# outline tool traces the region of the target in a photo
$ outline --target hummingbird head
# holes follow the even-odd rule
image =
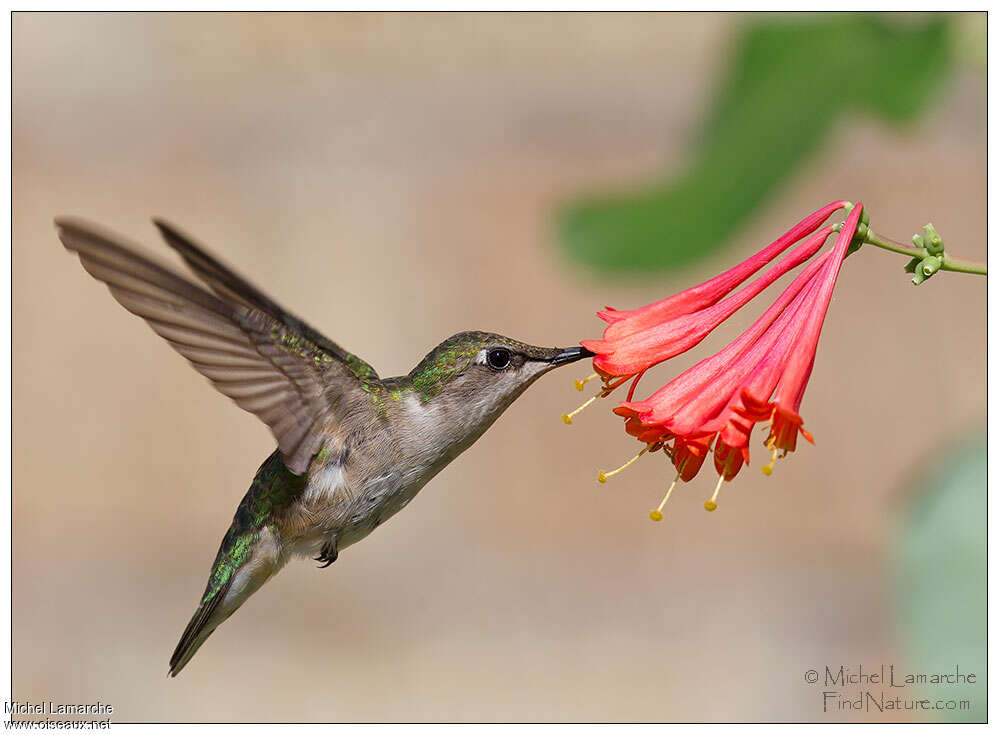
[[[457,334],[447,339],[432,350],[409,374],[414,389],[427,399],[446,394],[451,399],[478,402],[510,402],[541,375],[555,368],[594,355],[588,350],[578,346],[566,348],[548,348],[529,345],[498,334],[471,331]]]
[[[482,332],[463,332],[450,337],[435,348],[409,373],[408,380],[438,432],[449,437],[459,450],[476,439],[538,377],[555,368],[594,355],[588,350],[578,346],[563,348],[548,348],[529,345],[498,334]]]

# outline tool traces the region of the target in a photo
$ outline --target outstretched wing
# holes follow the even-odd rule
[[[143,319],[217,388],[243,408],[259,417],[272,431],[287,468],[295,474],[302,474],[320,445],[327,424],[336,420],[335,407],[345,392],[361,389],[361,381],[339,355],[321,347],[291,324],[253,306],[244,298],[230,301],[202,289],[177,274],[135,251],[132,247],[90,225],[71,219],[56,220],[59,237],[67,249],[77,253],[86,271],[105,284],[122,306]]]
[[[176,228],[160,218],[154,218],[154,222],[169,246],[175,250],[198,277],[221,298],[247,306],[267,314],[344,364],[361,380],[372,380],[378,377],[374,369],[360,358],[348,352],[302,320],[282,307],[244,278],[236,273]]]

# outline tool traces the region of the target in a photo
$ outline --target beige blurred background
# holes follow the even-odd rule
[[[292,309],[387,375],[406,373],[441,338],[463,329],[491,329],[537,344],[570,344],[601,331],[593,312],[607,303],[624,309],[665,296],[747,255],[809,211],[834,198],[864,199],[879,231],[903,240],[930,218],[957,255],[985,259],[985,70],[961,65],[929,114],[903,132],[853,117],[717,259],[663,280],[612,282],[567,263],[553,240],[555,206],[593,187],[630,183],[682,164],[717,79],[738,15],[127,15],[15,14],[13,21],[13,473],[13,667],[15,699],[111,703],[115,721],[182,720],[829,720],[806,669],[903,661],[887,559],[900,498],[916,462],[983,424],[985,279],[943,273],[918,290],[907,284],[900,257],[874,251],[847,262],[830,311],[803,411],[818,446],[805,445],[767,480],[753,466],[726,490],[714,515],[701,508],[714,483],[708,472],[675,495],[662,524],[648,522],[670,473],[656,457],[602,486],[594,478],[635,451],[605,406],[564,427],[558,415],[581,400],[570,382],[587,371],[577,365],[544,378],[401,514],[324,570],[294,562],[215,633],[177,680],[166,679],[167,660],[198,600],[222,534],[272,440],[265,427],[212,389],[139,320],[125,312],[59,245],[51,223],[57,214],[85,215],[166,254],[148,218],[158,214],[182,226]],[[661,384],[690,361],[660,368]],[[720,347],[731,328],[707,343]]]

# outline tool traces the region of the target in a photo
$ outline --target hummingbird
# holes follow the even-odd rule
[[[340,552],[359,541],[407,505],[422,487],[477,439],[537,378],[555,368],[594,355],[583,347],[540,348],[497,334],[481,331],[461,332],[442,341],[405,376],[381,378],[367,362],[351,354],[281,306],[176,228],[158,218],[153,221],[168,245],[177,253],[205,287],[154,260],[123,239],[74,217],[55,220],[59,238],[95,279],[104,282],[117,302],[144,320],[218,390],[269,426],[278,447],[259,467],[222,540],[204,592],[169,661],[169,676],[176,676],[215,629],[293,557],[312,558],[324,569],[336,561]]]

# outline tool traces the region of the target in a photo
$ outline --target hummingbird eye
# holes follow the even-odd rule
[[[494,370],[502,370],[508,367],[511,362],[511,355],[510,351],[504,348],[496,348],[488,351],[486,357],[487,365]]]

